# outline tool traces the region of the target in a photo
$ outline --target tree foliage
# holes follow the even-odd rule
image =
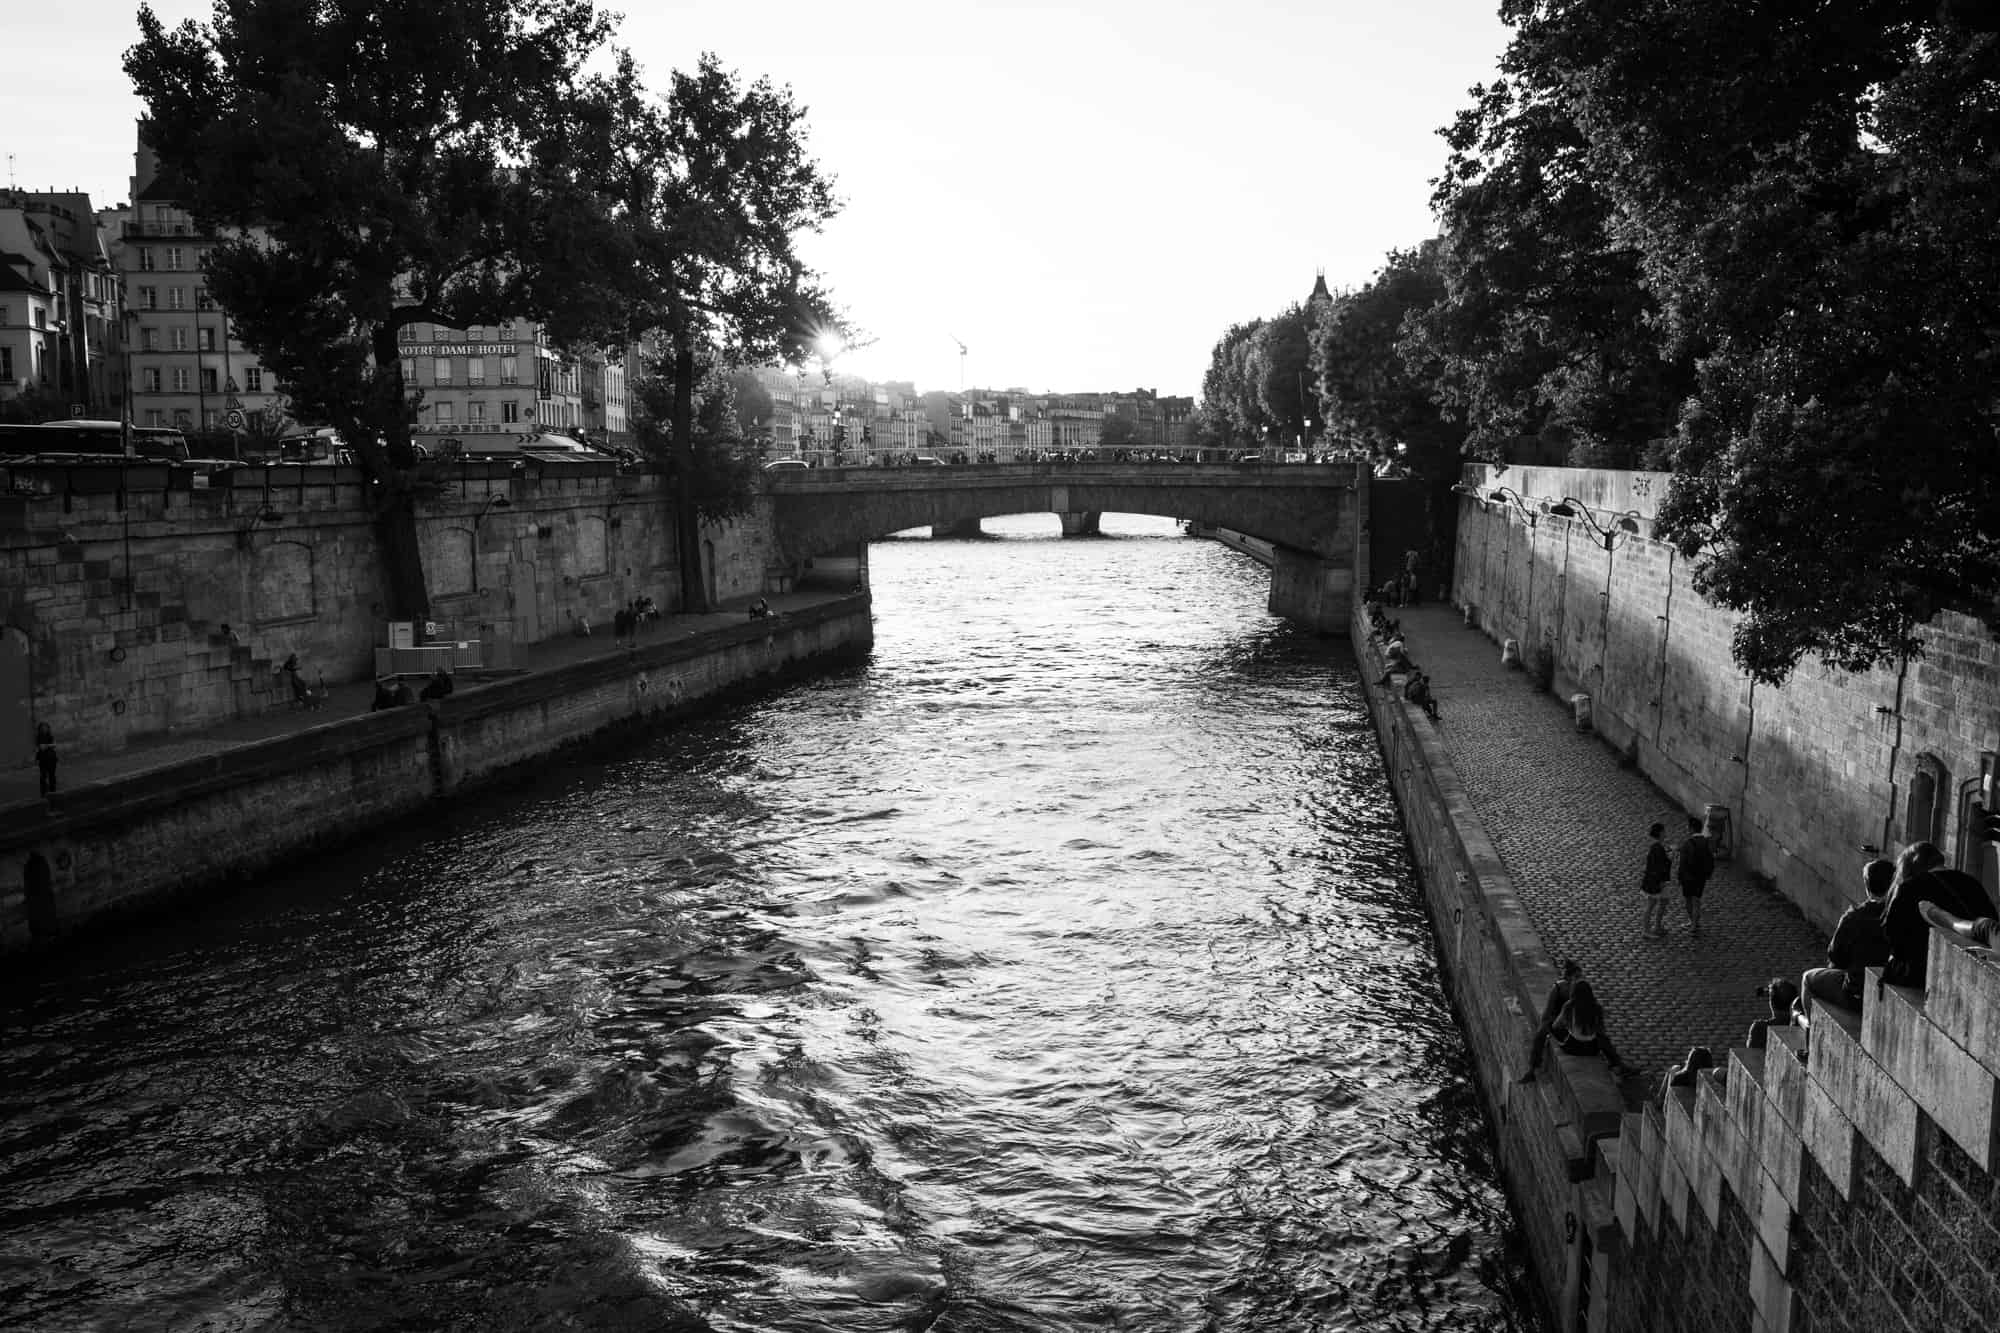
[[[1615,200],[1592,168],[1589,143],[1561,87],[1546,85],[1516,47],[1502,59],[1507,78],[1473,90],[1474,102],[1443,132],[1451,151],[1432,198],[1443,227],[1436,258],[1442,289],[1409,327],[1408,359],[1425,365],[1436,400],[1464,423],[1471,452],[1497,462],[1552,455],[1580,465],[1632,467],[1669,434],[1691,381],[1691,350],[1669,357],[1656,326],[1658,304],[1641,280],[1642,254],[1616,223]]]
[[[210,23],[166,28],[149,6],[139,11],[140,39],[124,60],[148,114],[144,134],[177,201],[224,237],[209,251],[206,284],[232,316],[232,329],[284,382],[295,412],[336,425],[378,487],[393,615],[422,616],[428,606],[411,500],[413,396],[401,379],[397,330],[420,321],[456,327],[532,318],[563,343],[607,332],[602,316],[616,303],[599,283],[601,259],[621,252],[606,168],[608,128],[631,105],[636,85],[629,61],[601,76],[585,70],[609,36],[609,18],[584,0],[218,0]]]
[[[1379,457],[1402,456],[1415,473],[1433,480],[1455,481],[1466,436],[1465,427],[1447,416],[1433,391],[1433,369],[1409,339],[1410,323],[1430,311],[1444,296],[1437,242],[1428,242],[1415,250],[1392,252],[1367,287],[1338,295],[1322,311],[1311,338],[1311,372],[1331,433]]]
[[[632,386],[633,432],[641,452],[667,476],[670,493],[687,496],[699,521],[723,522],[750,512],[757,493],[760,470],[741,422],[741,408],[736,396],[736,379],[711,361],[700,366],[693,398],[692,430],[687,450],[675,448],[673,409],[676,385],[670,370],[655,362]]]
[[[1918,649],[1915,629],[1943,606],[1990,612],[2000,591],[2000,469],[1995,469],[1995,365],[2000,346],[2000,205],[2000,48],[1991,9],[1964,4],[1834,0],[1802,22],[1783,7],[1654,0],[1617,11],[1583,0],[1514,1],[1503,11],[1517,29],[1508,63],[1560,104],[1585,144],[1578,169],[1608,195],[1619,232],[1634,245],[1664,349],[1696,366],[1676,428],[1675,473],[1660,527],[1693,561],[1696,587],[1742,615],[1734,647],[1737,660],[1759,680],[1781,681],[1808,652],[1844,669],[1863,669]]]

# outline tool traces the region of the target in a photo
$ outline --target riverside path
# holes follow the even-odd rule
[[[1667,885],[1669,936],[1649,939],[1639,933],[1640,882],[1649,825],[1664,822],[1670,847],[1685,833],[1688,814],[1592,733],[1578,731],[1564,702],[1538,690],[1526,672],[1502,667],[1500,648],[1446,605],[1396,609],[1412,659],[1429,674],[1440,705],[1439,735],[1553,962],[1575,957],[1606,1007],[1608,1032],[1625,1061],[1642,1068],[1643,1080],[1628,1081],[1627,1097],[1657,1088],[1659,1075],[1696,1044],[1707,1045],[1722,1064],[1726,1048],[1743,1045],[1749,1024],[1769,1011],[1753,989],[1774,977],[1791,977],[1825,961],[1826,937],[1779,894],[1752,881],[1738,864],[1724,862],[1706,889],[1702,933],[1691,935],[1676,884]]]

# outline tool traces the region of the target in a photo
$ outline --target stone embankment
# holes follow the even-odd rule
[[[664,721],[731,692],[835,665],[865,652],[872,641],[871,599],[865,594],[823,597],[786,595],[772,618],[747,621],[740,612],[698,632],[647,636],[625,649],[603,638],[550,645],[556,662],[521,674],[465,685],[443,701],[361,713],[356,690],[343,691],[346,710],[282,715],[263,737],[194,737],[162,750],[136,750],[73,767],[54,798],[21,800],[0,810],[0,949],[16,949],[71,933],[179,894],[243,880],[326,846],[345,842],[530,766],[557,749],[612,730]]]

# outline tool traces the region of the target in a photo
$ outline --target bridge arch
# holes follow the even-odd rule
[[[950,527],[981,519],[1021,513],[1119,512],[1162,516],[1230,529],[1271,543],[1278,554],[1273,573],[1272,610],[1328,629],[1344,618],[1352,594],[1353,562],[1361,520],[1363,479],[1354,467],[1318,465],[1274,466],[1107,464],[996,464],[943,467],[824,469],[766,474],[773,535],[781,561],[794,570],[826,555],[859,555],[870,541],[916,527]]]

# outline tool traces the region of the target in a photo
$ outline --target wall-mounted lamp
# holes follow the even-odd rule
[[[1605,551],[1611,551],[1619,535],[1635,535],[1639,532],[1638,511],[1626,511],[1615,516],[1608,522],[1600,520],[1585,502],[1574,497],[1566,496],[1555,502],[1542,501],[1542,511],[1552,516],[1566,519],[1581,518],[1603,544]]]
[[[484,505],[475,520],[475,526],[482,522],[487,515],[497,509],[506,509],[511,508],[511,501],[507,496],[500,494],[491,494],[487,498]]]
[[[1505,486],[1492,488],[1487,494],[1487,500],[1497,503],[1504,501],[1509,502],[1522,513],[1531,528],[1537,525],[1538,516],[1535,510],[1531,509],[1520,494]]]

